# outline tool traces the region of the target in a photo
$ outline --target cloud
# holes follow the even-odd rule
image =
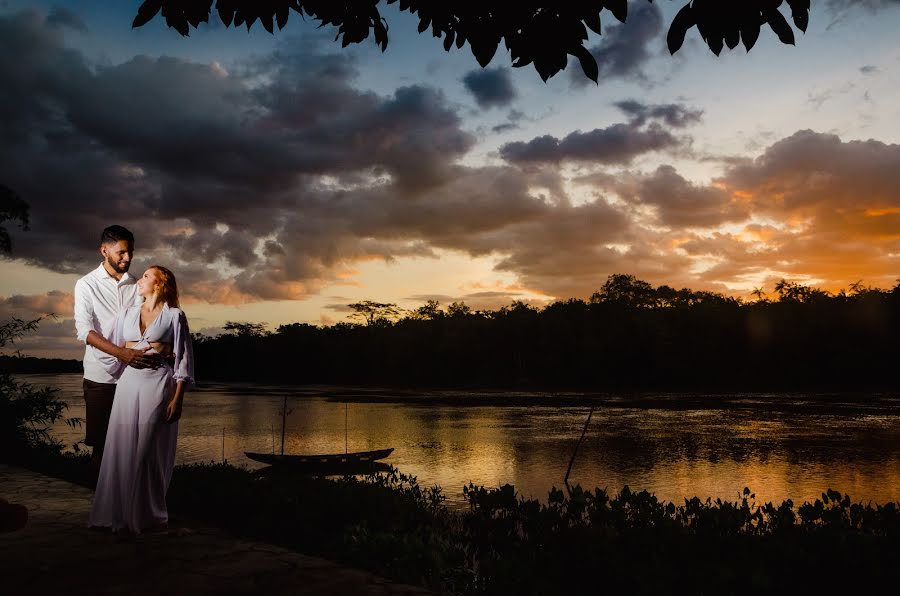
[[[620,101],[613,104],[627,115],[632,117],[631,123],[637,126],[642,126],[649,120],[658,120],[672,128],[684,128],[701,122],[703,111],[689,108],[679,104],[644,104],[634,99]]]
[[[4,298],[0,296],[0,320],[14,317],[29,319],[51,314],[62,317],[72,318],[74,309],[74,299],[71,293],[54,290],[44,294],[30,295],[14,295]]]
[[[807,103],[814,107],[814,109],[819,109],[825,103],[836,97],[850,93],[856,87],[855,83],[847,82],[839,86],[835,86],[818,92],[809,91],[808,96]]]
[[[67,27],[78,32],[85,33],[89,31],[87,26],[79,15],[67,8],[58,6],[52,8],[45,21],[48,26],[59,27]]]
[[[873,11],[900,6],[900,0],[827,0],[826,5],[835,11],[844,10],[851,8],[858,8]]]
[[[518,96],[508,68],[499,67],[471,70],[463,78],[464,86],[472,95],[481,109],[487,109],[495,107],[504,107],[510,105]]]
[[[74,319],[58,320],[48,319],[41,322],[37,329],[16,340],[4,348],[4,355],[18,352],[24,356],[71,359],[81,360],[84,355],[84,344],[76,339]]]
[[[652,46],[661,39],[663,21],[660,9],[656,4],[642,3],[630,7],[627,22],[604,28],[599,44],[589,49],[597,62],[600,80],[611,78],[644,79],[642,68],[652,56]],[[590,82],[583,74],[579,68],[572,69],[570,81],[573,86],[585,86]]]
[[[0,125],[0,177],[32,204],[32,230],[16,257],[57,271],[82,272],[96,264],[96,233],[114,220],[136,231],[138,269],[152,258],[192,271],[188,294],[233,302],[262,297],[299,297],[333,280],[347,261],[377,254],[388,258],[411,250],[403,246],[352,237],[352,231],[336,241],[325,233],[306,234],[321,241],[302,254],[286,254],[275,238],[309,207],[312,217],[321,209],[320,197],[358,186],[386,187],[385,194],[401,200],[415,197],[447,181],[457,160],[474,144],[474,136],[462,129],[461,119],[437,90],[419,86],[402,87],[386,97],[355,89],[353,61],[342,55],[323,54],[303,45],[245,65],[230,75],[219,67],[171,58],[138,56],[119,65],[91,65],[79,52],[65,48],[63,34],[32,11],[0,18],[0,49],[20,59],[0,63],[4,79],[10,83],[0,94],[0,105],[9,116]],[[340,230],[343,213],[324,223],[324,230]],[[259,264],[282,262],[270,271],[258,272]]]
[[[73,315],[74,299],[72,294],[59,291],[51,291],[44,294],[28,295],[14,295],[7,297],[0,297],[0,322],[15,318],[28,321],[43,317],[36,330],[27,333],[4,348],[3,353],[8,354],[18,351],[24,355],[63,358],[82,358],[85,345],[76,339]]]
[[[0,65],[16,93],[0,91],[0,100],[15,117],[0,124],[0,177],[27,197],[32,206],[32,230],[16,257],[57,271],[84,272],[96,265],[96,234],[112,221],[128,226],[137,236],[135,272],[156,261],[171,267],[179,277],[186,299],[221,303],[304,298],[353,275],[357,263],[373,259],[432,258],[438,248],[506,258],[505,268],[528,267],[533,238],[564,244],[581,235],[616,237],[627,220],[603,202],[572,211],[559,175],[549,172],[526,173],[513,166],[462,166],[459,161],[475,142],[440,92],[420,85],[402,88],[386,96],[354,88],[354,63],[345,55],[332,55],[301,45],[229,70],[172,58],[140,56],[117,65],[91,65],[79,52],[67,49],[59,29],[49,28],[35,12],[0,18],[0,48],[21,60]],[[561,146],[575,155],[588,155],[589,135],[571,134]],[[653,127],[636,131],[633,126],[621,133],[638,138],[668,138]],[[593,231],[582,227],[594,220]]]
[[[827,0],[825,4],[832,16],[832,20],[826,28],[829,29],[843,22],[855,12],[862,12],[875,13],[884,10],[900,7],[900,0]]]
[[[652,123],[645,130],[633,123],[618,123],[602,129],[597,129],[587,132],[575,131],[560,139],[551,135],[544,135],[527,142],[518,141],[505,144],[500,148],[500,156],[509,162],[518,164],[537,163],[559,163],[565,161],[576,161],[603,164],[627,164],[641,154],[675,148],[684,142],[676,137],[656,123]]]
[[[836,135],[804,130],[771,144],[758,158],[731,165],[716,183],[743,203],[752,214],[778,223],[763,245],[753,242],[745,243],[756,266],[815,278],[832,287],[848,283],[854,275],[866,277],[870,283],[892,286],[900,261],[900,187],[896,172],[900,166],[900,145],[874,141],[843,141]],[[725,262],[735,262],[737,257],[729,256]]]
[[[500,133],[520,128],[520,122],[526,119],[526,115],[522,111],[511,109],[507,116],[508,122],[497,125],[492,128],[492,131],[496,133]]]
[[[619,173],[615,174],[597,173],[579,178],[580,182],[612,192],[634,208],[649,207],[653,209],[654,216],[651,222],[655,225],[661,225],[674,228],[714,227],[730,221],[741,221],[749,217],[749,209],[740,201],[733,198],[731,194],[720,187],[692,183],[679,174],[672,165],[662,165],[650,173]]]
[[[495,133],[502,133],[521,128],[517,123],[510,122],[506,122],[498,125],[493,126],[491,130]]]

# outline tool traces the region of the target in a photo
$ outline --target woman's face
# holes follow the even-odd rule
[[[148,268],[137,281],[138,291],[139,294],[146,299],[151,297],[158,291],[162,284],[162,279],[158,272],[155,268]]]

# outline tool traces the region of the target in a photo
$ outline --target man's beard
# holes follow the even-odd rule
[[[130,266],[130,261],[126,262],[121,265],[117,265],[110,256],[107,256],[107,264],[115,271],[119,273],[123,273],[127,272]]]

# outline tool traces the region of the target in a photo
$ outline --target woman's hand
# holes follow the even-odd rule
[[[182,401],[180,397],[174,396],[168,403],[166,407],[165,420],[166,423],[172,423],[178,421],[182,414]]]

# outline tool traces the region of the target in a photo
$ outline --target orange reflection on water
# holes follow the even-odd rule
[[[849,494],[855,500],[883,503],[900,499],[900,402],[883,396],[859,403],[830,402],[783,396],[744,397],[726,407],[679,409],[675,398],[654,408],[604,406],[596,409],[572,470],[570,482],[617,492],[625,485],[654,492],[660,499],[678,503],[693,496],[735,500],[745,485],[756,493],[756,502],[792,500],[797,504],[818,498],[827,487]],[[588,407],[554,406],[551,400],[538,405],[481,405],[477,396],[449,405],[432,394],[402,401],[390,393],[348,398],[346,405],[336,388],[268,388],[249,385],[213,385],[189,395],[179,430],[178,463],[221,461],[225,428],[224,457],[233,464],[259,467],[243,455],[243,451],[263,451],[280,450],[281,410],[285,393],[289,396],[285,440],[286,453],[319,453],[396,448],[387,462],[418,479],[423,486],[440,485],[452,506],[463,507],[462,487],[470,483],[492,487],[512,483],[522,496],[544,499],[552,486],[561,487],[572,452],[586,420]],[[59,386],[73,407],[69,415],[83,415],[80,377],[73,374],[30,379]],[[73,431],[61,423],[53,431],[67,443],[80,439],[82,431]]]

